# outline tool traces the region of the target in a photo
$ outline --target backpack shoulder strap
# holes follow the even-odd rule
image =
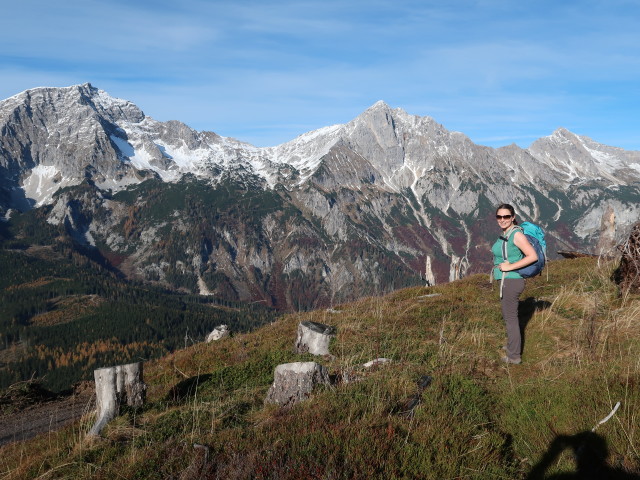
[[[509,232],[507,238],[503,235],[500,236],[500,238],[503,242],[502,245],[502,249],[503,261],[507,261],[508,256],[507,247],[508,242],[513,236],[517,231],[524,233],[524,231],[522,227],[518,225],[515,225]]]
[[[507,237],[502,236],[503,240],[506,238],[505,242],[512,238],[512,237],[515,233],[519,231],[523,233],[524,233],[524,229],[520,226],[519,225],[515,225],[511,230],[508,235]]]
[[[524,233],[524,231],[523,227],[519,225],[515,225],[510,234],[510,236],[514,234],[516,231],[520,231],[520,232]]]

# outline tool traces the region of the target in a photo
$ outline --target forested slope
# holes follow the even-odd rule
[[[211,297],[183,294],[158,287],[124,280],[118,273],[107,268],[92,251],[84,252],[69,239],[62,238],[53,245],[40,245],[36,231],[31,236],[22,229],[17,236],[5,228],[0,246],[0,382],[0,388],[33,377],[42,377],[46,386],[55,391],[65,389],[78,380],[90,378],[94,369],[113,364],[120,364],[139,359],[155,358],[180,347],[202,341],[205,335],[218,325],[227,323],[232,331],[247,331],[272,320],[275,313],[259,304],[244,305]]]

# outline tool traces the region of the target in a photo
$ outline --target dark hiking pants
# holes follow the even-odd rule
[[[522,340],[518,315],[518,308],[519,298],[525,287],[525,280],[521,278],[519,279],[508,279],[504,280],[501,303],[503,317],[505,322],[507,334],[507,357],[512,360],[517,360],[521,359]]]

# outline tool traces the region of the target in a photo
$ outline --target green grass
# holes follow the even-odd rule
[[[396,479],[532,479],[528,475],[545,458],[546,475],[576,472],[571,441],[585,436],[620,401],[622,405],[614,417],[595,431],[607,452],[607,469],[640,475],[640,388],[640,297],[620,296],[610,280],[613,264],[598,265],[595,259],[553,261],[543,276],[527,281],[521,315],[528,320],[523,365],[505,366],[498,362],[505,334],[501,318],[496,284],[490,285],[486,275],[477,275],[449,284],[428,288],[411,288],[323,310],[287,315],[257,331],[183,349],[145,366],[149,403],[139,412],[128,410],[106,427],[100,440],[88,443],[83,437],[93,421],[89,417],[63,430],[0,448],[0,478],[101,478],[348,479],[373,478]],[[326,366],[332,375],[347,374],[360,380],[317,389],[309,400],[286,409],[263,404],[277,364],[314,360]],[[305,320],[334,325],[339,333],[331,345],[332,359],[293,354],[297,324]],[[399,414],[407,400],[417,392],[416,381],[425,374],[434,377],[411,417]],[[367,370],[360,365],[381,356],[394,362]],[[194,443],[208,446],[207,462],[202,449],[193,448]],[[550,452],[551,445],[564,447]]]

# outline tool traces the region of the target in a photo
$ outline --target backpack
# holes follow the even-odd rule
[[[514,271],[524,278],[528,278],[533,277],[541,273],[546,261],[546,244],[544,231],[537,225],[530,222],[523,222],[518,229],[522,231],[536,252],[538,260],[532,264]]]

